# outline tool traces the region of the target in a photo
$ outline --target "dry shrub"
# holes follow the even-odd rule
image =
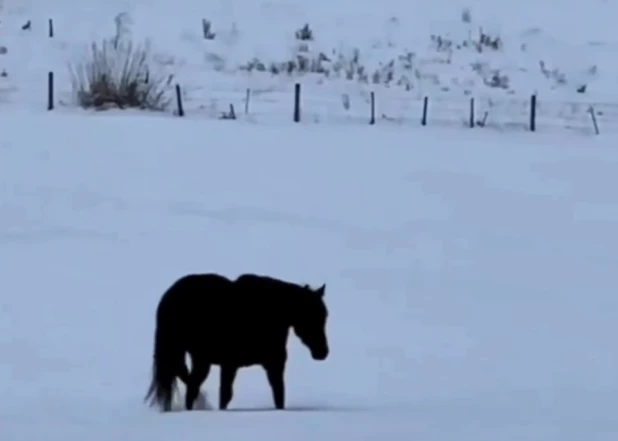
[[[92,108],[100,110],[112,107],[123,109],[132,108],[161,111],[166,110],[170,103],[170,87],[173,75],[157,75],[152,72],[148,46],[134,46],[132,42],[121,45],[118,38],[104,40],[101,44],[93,43],[86,60],[70,67],[73,91],[78,104],[84,108]]]

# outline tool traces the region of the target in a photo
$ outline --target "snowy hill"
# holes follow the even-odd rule
[[[2,80],[15,101],[43,104],[46,71],[56,71],[60,100],[68,101],[69,82],[67,64],[83,59],[84,50],[94,41],[114,36],[119,18],[122,34],[139,43],[149,39],[156,64],[183,86],[187,107],[216,117],[232,103],[242,110],[246,89],[253,90],[252,113],[271,119],[290,107],[291,83],[300,80],[307,86],[306,106],[313,119],[323,121],[337,117],[366,115],[368,91],[377,91],[379,116],[397,120],[419,120],[419,99],[431,96],[433,120],[458,123],[466,118],[469,96],[479,99],[479,112],[489,111],[489,122],[500,124],[525,121],[526,100],[537,93],[544,106],[539,113],[552,126],[590,127],[588,104],[604,105],[599,116],[611,124],[618,111],[612,103],[618,101],[618,85],[614,74],[617,49],[614,28],[615,4],[600,0],[584,3],[569,0],[558,8],[534,1],[508,3],[485,0],[458,3],[452,0],[435,0],[428,8],[426,2],[389,0],[360,4],[346,0],[323,1],[308,3],[295,0],[247,2],[242,0],[205,2],[191,0],[167,1],[54,2],[38,1],[21,2],[5,0],[0,31],[8,52],[0,60],[9,77]],[[297,32],[307,24],[310,30],[310,39],[297,39]],[[48,40],[47,20],[53,19],[55,36]],[[209,38],[204,38],[202,19],[207,21]],[[30,30],[20,30],[27,21],[31,21]]]

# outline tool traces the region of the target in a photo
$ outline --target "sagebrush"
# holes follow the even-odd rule
[[[148,45],[137,46],[130,42],[122,45],[117,37],[92,44],[88,55],[85,60],[75,65],[70,66],[70,71],[73,89],[77,103],[82,107],[99,109],[116,108],[124,109],[131,108],[161,111],[166,110],[171,102],[170,93],[170,88],[173,76],[160,74],[152,70],[152,64],[149,54]]]

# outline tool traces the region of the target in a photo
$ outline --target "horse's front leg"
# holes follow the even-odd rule
[[[285,383],[284,379],[285,369],[285,361],[281,362],[269,363],[263,366],[266,371],[267,377],[272,390],[273,398],[276,409],[281,410],[285,409]]]
[[[223,363],[220,367],[220,378],[219,401],[219,410],[226,410],[233,397],[233,385],[238,370],[238,366],[228,365],[223,365]]]

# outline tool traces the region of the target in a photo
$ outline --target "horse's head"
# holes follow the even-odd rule
[[[302,342],[310,351],[313,359],[318,360],[325,360],[329,353],[328,339],[326,333],[326,324],[328,315],[328,311],[324,301],[325,285],[315,290],[311,289],[307,284],[301,289],[304,291],[299,301],[297,311],[293,325],[294,332]]]

